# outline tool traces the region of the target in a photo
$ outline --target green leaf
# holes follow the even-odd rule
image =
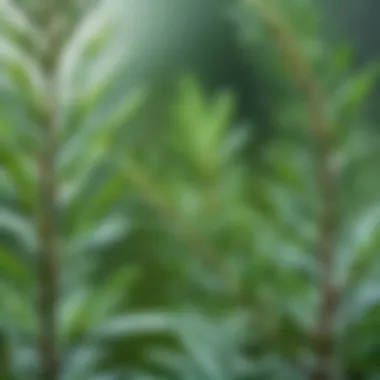
[[[13,42],[14,45],[19,47],[30,53],[36,53],[36,49],[42,41],[42,36],[39,30],[28,18],[27,14],[22,7],[16,5],[16,2],[8,0],[0,0],[0,31],[5,34],[6,38]]]
[[[8,145],[4,144],[0,144],[0,160],[3,166],[3,170],[6,180],[17,195],[21,203],[25,204],[28,209],[33,209],[36,201],[36,192],[37,192],[35,179],[36,173],[36,167],[29,157],[23,154],[17,150],[17,146]]]
[[[380,243],[380,209],[374,206],[360,218],[351,224],[350,228],[343,236],[338,253],[338,260],[337,265],[340,281],[350,289],[354,288],[363,280],[365,280],[373,267]]]
[[[146,335],[164,332],[170,332],[173,328],[173,320],[174,316],[169,313],[162,313],[155,311],[151,312],[141,313],[132,313],[112,318],[107,321],[94,332],[95,336],[111,339],[123,337]]]
[[[134,268],[121,268],[109,278],[97,285],[95,289],[87,290],[82,293],[75,294],[71,297],[67,298],[65,308],[63,315],[62,328],[62,334],[65,339],[71,339],[88,335],[92,333],[111,318],[115,313],[121,302],[125,300],[128,295],[128,290],[138,274]]]
[[[331,67],[331,76],[335,81],[337,76],[341,77],[349,74],[349,72],[352,66],[353,60],[353,56],[354,50],[352,46],[348,44],[344,44],[335,49],[334,50],[332,56],[330,65]]]
[[[0,231],[4,233],[8,233],[19,241],[23,245],[24,251],[29,254],[33,254],[36,252],[37,244],[34,226],[30,221],[22,216],[7,210],[2,210],[0,213]]]
[[[380,65],[376,64],[369,66],[366,70],[362,70],[359,74],[353,75],[336,90],[331,101],[331,111],[333,122],[337,129],[337,133],[343,134],[344,138],[348,135],[349,128],[356,119],[359,113],[363,108],[378,82]]]
[[[0,295],[3,301],[0,311],[0,324],[8,327],[12,332],[20,332],[30,337],[36,332],[36,318],[30,298],[29,294],[26,294],[16,291],[14,287],[3,281],[0,281]]]
[[[58,168],[62,171],[62,175],[66,176],[70,173],[87,172],[98,165],[112,151],[117,140],[117,135],[121,128],[126,127],[133,116],[140,110],[146,99],[147,93],[146,89],[137,89],[121,97],[119,96],[116,103],[106,104],[107,108],[103,109],[96,108],[92,114],[87,119],[78,132],[72,136],[68,142],[63,147],[62,152],[58,158]]]
[[[9,252],[4,248],[0,248],[0,273],[2,273],[2,277],[12,281],[16,284],[21,284],[24,286],[30,286],[32,283],[33,277],[29,266],[18,257],[16,255]]]
[[[364,320],[367,315],[373,310],[380,305],[380,287],[378,281],[373,281],[373,278],[361,283],[349,296],[346,301],[344,305],[343,313],[343,318],[344,328],[348,328],[358,324],[359,323]]]

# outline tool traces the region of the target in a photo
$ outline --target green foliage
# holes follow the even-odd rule
[[[314,254],[318,206],[314,170],[313,144],[303,99],[297,95],[269,35],[259,26],[252,35],[249,23],[256,16],[248,1],[242,3],[238,26],[254,49],[263,49],[261,59],[269,74],[287,84],[274,103],[277,133],[254,165],[242,153],[250,133],[236,122],[235,110],[238,100],[229,90],[210,95],[196,77],[182,77],[160,120],[145,126],[154,98],[147,85],[136,85],[128,76],[128,55],[120,40],[125,12],[120,2],[101,2],[96,6],[75,7],[72,2],[66,2],[78,23],[62,55],[59,67],[59,102],[56,119],[58,129],[57,170],[60,263],[59,338],[63,364],[62,380],[131,379],[231,380],[236,379],[305,379],[309,366],[311,329],[314,325],[318,303],[317,260]],[[338,331],[342,366],[348,379],[357,376],[371,380],[380,370],[378,362],[380,333],[379,316],[380,290],[378,248],[380,243],[377,168],[378,136],[364,124],[362,108],[372,90],[378,70],[377,66],[353,75],[350,65],[350,54],[346,48],[336,50],[323,41],[318,30],[318,21],[310,1],[277,1],[285,17],[293,18],[300,48],[310,61],[325,95],[337,147],[336,164],[341,170],[341,227],[334,271],[343,295]],[[38,26],[34,26],[34,3],[5,1],[0,1],[0,298],[0,367],[5,379],[36,378],[37,367],[34,349],[38,314],[34,307],[38,244],[36,235],[37,193],[37,159],[41,146],[40,108],[45,89],[37,63],[41,39]]]

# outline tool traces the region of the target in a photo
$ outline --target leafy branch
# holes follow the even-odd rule
[[[307,103],[309,116],[316,147],[316,182],[319,189],[321,204],[321,213],[318,228],[317,254],[320,262],[320,307],[313,339],[316,364],[310,375],[311,380],[333,380],[335,376],[334,362],[336,341],[334,331],[334,321],[339,305],[339,296],[334,284],[333,272],[334,268],[335,242],[339,224],[339,191],[338,186],[339,174],[333,160],[335,151],[332,131],[327,113],[323,94],[302,51],[298,46],[291,30],[268,1],[249,0],[255,7],[282,52],[284,61],[288,65],[296,85],[302,93]]]
[[[60,268],[58,260],[57,223],[57,192],[56,159],[58,147],[57,136],[57,127],[59,115],[59,89],[57,83],[59,60],[65,37],[65,32],[56,27],[57,19],[60,15],[57,2],[51,0],[40,12],[41,27],[46,37],[45,45],[41,52],[39,66],[44,84],[44,101],[39,112],[39,122],[41,129],[41,139],[39,163],[38,167],[39,171],[38,187],[39,191],[39,199],[38,212],[39,216],[38,231],[38,296],[39,330],[38,344],[39,348],[40,374],[42,380],[57,380],[60,375],[60,365],[58,337],[57,314],[59,298],[59,290]]]
[[[127,159],[124,163],[125,165],[124,172],[133,187],[140,192],[144,198],[157,213],[160,216],[171,223],[177,229],[187,245],[200,255],[202,260],[212,271],[221,275],[227,285],[229,291],[234,297],[236,289],[236,283],[221,256],[198,231],[196,227],[172,206],[165,196],[156,186],[147,175],[144,174],[144,170],[132,159]]]

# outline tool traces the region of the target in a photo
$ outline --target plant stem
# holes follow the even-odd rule
[[[288,65],[295,83],[302,93],[308,105],[309,115],[316,147],[316,180],[319,190],[322,208],[318,226],[317,252],[320,265],[320,305],[313,340],[313,344],[316,363],[310,374],[310,380],[332,380],[336,379],[334,364],[336,345],[336,340],[334,328],[334,322],[339,306],[339,296],[334,284],[334,276],[333,272],[336,234],[339,227],[339,193],[338,184],[339,174],[333,163],[333,157],[335,150],[331,128],[326,112],[323,95],[301,50],[297,45],[296,40],[287,26],[271,7],[268,0],[251,0],[283,53],[283,59]]]
[[[58,279],[59,273],[56,234],[56,186],[54,165],[55,159],[55,132],[49,116],[47,125],[46,123],[43,139],[43,146],[39,165],[40,175],[39,185],[40,189],[40,198],[39,247],[38,279],[39,283],[39,356],[41,372],[41,380],[54,380],[58,379],[59,366],[58,352],[56,339],[57,335],[56,316],[56,311],[58,300]]]
[[[60,49],[52,28],[54,21],[56,4],[54,0],[47,1],[40,16],[41,25],[47,42],[41,58],[40,67],[45,83],[45,96],[40,122],[42,136],[39,163],[39,228],[38,232],[39,244],[38,267],[38,297],[39,329],[38,348],[40,380],[58,380],[60,376],[60,364],[57,325],[57,308],[59,300],[59,274],[57,231],[57,181],[55,167],[57,148],[56,126],[58,117],[57,110],[58,91],[56,83],[57,68]]]

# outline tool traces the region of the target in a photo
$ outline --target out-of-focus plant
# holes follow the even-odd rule
[[[175,99],[164,112],[165,125],[144,126],[145,103],[151,99],[147,88],[132,86],[128,73],[128,55],[122,42],[123,2],[49,2],[45,9],[40,1],[4,1],[0,1],[0,274],[0,358],[3,374],[9,378],[64,379],[247,379],[332,379],[330,372],[310,374],[317,356],[320,370],[325,357],[313,334],[316,323],[328,332],[325,351],[338,362],[342,374],[370,378],[379,371],[377,360],[379,329],[377,325],[379,293],[377,249],[379,245],[378,220],[377,137],[362,123],[361,110],[378,70],[375,66],[356,75],[351,73],[348,50],[332,48],[320,38],[316,13],[310,1],[247,1],[238,3],[244,17],[237,21],[250,42],[262,50],[262,60],[278,78],[283,78],[290,87],[279,103],[275,119],[280,132],[262,155],[260,165],[253,167],[242,153],[248,132],[232,122],[237,99],[228,91],[208,95],[196,78],[185,76],[178,84]],[[323,250],[315,244],[326,239],[334,239],[335,247],[328,250],[328,260],[319,264]],[[334,224],[317,221],[320,211],[338,214]],[[330,188],[329,166],[339,169],[332,179],[337,188]],[[340,297],[328,304],[331,289],[336,287]],[[320,298],[325,302],[325,314],[318,315]],[[319,285],[317,278],[325,274],[328,287]],[[326,149],[324,136],[332,143]],[[324,178],[316,176],[316,165]],[[323,321],[324,315],[335,320]]]

